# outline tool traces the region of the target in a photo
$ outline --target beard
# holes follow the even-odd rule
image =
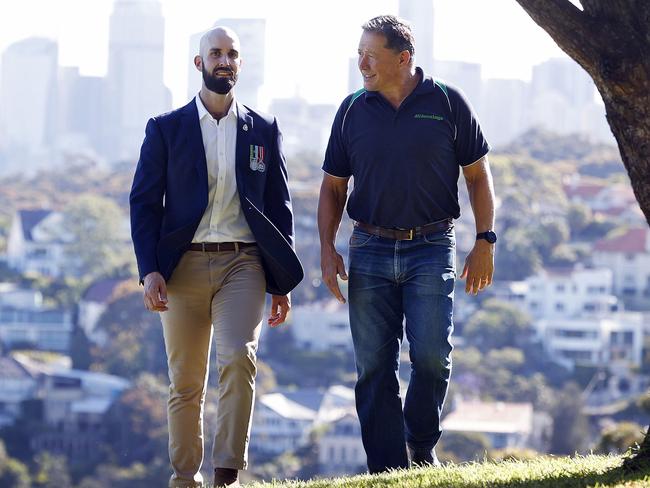
[[[237,81],[237,75],[233,71],[228,68],[221,68],[222,71],[226,70],[230,71],[231,75],[230,77],[217,76],[206,71],[204,66],[202,68],[202,75],[205,86],[211,91],[223,95],[228,94],[235,85]]]

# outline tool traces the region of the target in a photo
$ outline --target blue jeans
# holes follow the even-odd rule
[[[409,467],[406,446],[416,450],[432,450],[440,437],[440,416],[451,373],[451,346],[453,295],[455,276],[455,236],[453,228],[439,231],[408,241],[396,241],[369,234],[355,227],[350,239],[349,260],[349,310],[358,379],[355,390],[356,404],[370,473]],[[410,347],[411,376],[403,408],[401,400],[398,375],[400,346],[405,328]]]

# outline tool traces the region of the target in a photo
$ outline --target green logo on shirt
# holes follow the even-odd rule
[[[420,114],[415,114],[414,118],[419,119],[429,119],[441,121],[445,119],[441,116],[433,114],[424,114],[418,113]]]

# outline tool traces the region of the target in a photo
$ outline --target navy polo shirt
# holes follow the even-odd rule
[[[336,177],[353,177],[353,188],[346,208],[351,219],[388,228],[412,228],[447,218],[457,218],[461,215],[458,200],[458,182],[460,167],[474,163],[489,152],[490,147],[483,135],[476,116],[462,93],[454,87],[437,83],[417,68],[421,81],[397,110],[378,92],[364,92],[350,95],[344,100],[335,116],[323,166],[325,172]]]

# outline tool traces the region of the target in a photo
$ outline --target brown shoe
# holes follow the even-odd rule
[[[235,488],[240,486],[238,479],[238,470],[230,468],[215,468],[214,473],[214,477],[213,488]]]

